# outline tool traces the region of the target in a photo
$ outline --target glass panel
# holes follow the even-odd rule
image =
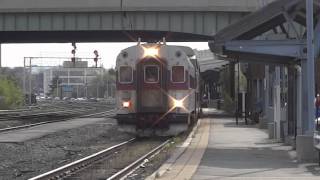
[[[157,83],[159,80],[159,70],[158,66],[146,66],[145,69],[145,82],[150,83]]]
[[[172,82],[178,83],[182,83],[185,82],[184,66],[173,66],[172,69]]]
[[[120,83],[131,83],[133,80],[133,76],[132,78],[133,71],[131,67],[129,66],[121,66],[120,69],[120,74],[119,79]]]

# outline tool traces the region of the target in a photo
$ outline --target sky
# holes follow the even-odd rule
[[[71,51],[73,48],[71,43],[38,43],[34,44],[1,44],[1,49],[2,67],[19,67],[23,66],[23,61],[24,57],[71,57]],[[126,48],[130,46],[136,45],[137,44],[132,42],[130,43],[76,43],[77,49],[76,53],[77,57],[81,57],[94,58],[93,50],[98,50],[101,61],[97,64],[103,64],[103,67],[108,68],[114,67],[117,55],[119,54],[121,50]],[[167,44],[172,45],[182,45],[192,47],[190,48],[201,50],[208,49],[208,43],[204,42],[192,42],[188,43],[184,42],[183,43],[171,42],[167,42]],[[32,64],[39,65],[50,64],[52,60],[42,60],[42,62],[36,61]],[[94,63],[92,61],[89,65]]]

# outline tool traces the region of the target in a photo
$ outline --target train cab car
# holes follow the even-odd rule
[[[118,124],[122,130],[133,133],[140,136],[149,136],[153,135],[160,136],[168,136],[177,134],[187,130],[194,122],[200,110],[199,98],[200,100],[198,83],[199,79],[199,67],[196,60],[191,58],[195,55],[190,47],[174,46],[158,43],[148,44],[140,44],[125,49],[118,55],[116,63],[117,79],[116,103],[118,109],[116,117]]]

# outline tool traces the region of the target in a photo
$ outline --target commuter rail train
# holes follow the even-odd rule
[[[187,130],[197,119],[200,109],[199,79],[200,73],[198,64],[193,51],[190,47],[167,45],[165,43],[153,43],[139,44],[127,48],[121,51],[116,60],[117,82],[116,102],[118,110],[116,116],[118,124],[123,131],[136,134],[138,136],[168,136],[175,135]]]

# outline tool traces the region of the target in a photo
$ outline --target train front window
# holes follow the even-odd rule
[[[177,83],[184,83],[185,81],[184,66],[173,66],[172,69],[171,78],[172,82]]]
[[[144,77],[145,77],[144,79],[146,83],[157,83],[159,80],[159,67],[154,65],[148,65],[150,66],[145,66],[144,71]]]
[[[120,67],[119,76],[119,82],[122,83],[131,83],[133,80],[133,71],[132,67],[128,66],[122,66]]]

